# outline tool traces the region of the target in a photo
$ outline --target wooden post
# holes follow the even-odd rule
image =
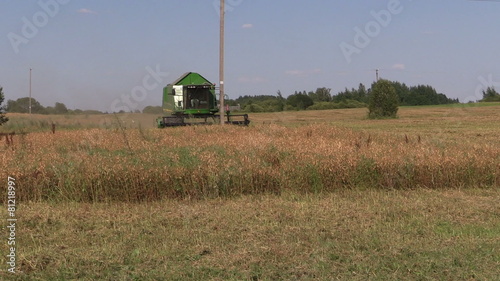
[[[30,67],[29,84],[29,113],[31,117],[32,109],[32,91],[31,93],[32,87],[32,70]]]
[[[224,63],[224,22],[225,4],[225,0],[221,0],[220,3],[220,37],[219,70],[220,92],[220,99],[219,97],[220,105],[219,112],[221,125],[224,125],[225,120],[224,119]]]

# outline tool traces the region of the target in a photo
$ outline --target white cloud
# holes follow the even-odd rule
[[[243,23],[242,28],[246,29],[251,28],[253,28],[253,24],[247,23],[248,24],[244,24]]]
[[[77,12],[79,13],[88,14],[96,14],[98,13],[94,11],[89,9],[83,8],[81,10],[80,8]]]
[[[392,67],[392,69],[403,70],[406,68],[404,64],[398,63],[399,64],[394,64]]]

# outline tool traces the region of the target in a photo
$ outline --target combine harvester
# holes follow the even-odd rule
[[[215,89],[215,85],[199,74],[193,72],[189,72],[184,74],[171,84],[168,84],[163,90],[163,109],[165,116],[157,118],[157,126],[160,128],[181,126],[194,125],[219,124],[221,116],[218,114],[219,110],[216,97]],[[225,119],[225,123],[228,124],[248,126],[250,122],[247,114],[231,115],[227,106],[226,114],[223,118]]]

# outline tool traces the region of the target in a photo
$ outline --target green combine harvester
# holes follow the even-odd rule
[[[182,126],[193,125],[220,124],[220,117],[215,90],[215,85],[199,74],[193,72],[189,72],[184,74],[174,82],[163,88],[163,109],[165,116],[157,118],[157,126],[160,128]],[[250,122],[247,114],[241,114],[237,115],[231,114],[228,108],[224,117],[226,124],[242,125],[247,126]]]

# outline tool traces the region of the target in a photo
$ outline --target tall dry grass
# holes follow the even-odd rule
[[[162,130],[127,129],[123,132],[116,129],[92,129],[73,131],[61,131],[56,134],[46,133],[34,133],[18,137],[14,146],[2,148],[0,177],[14,176],[18,181],[17,198],[22,201],[65,201],[96,202],[123,201],[127,202],[148,201],[166,198],[206,198],[247,194],[272,193],[279,194],[286,190],[315,193],[345,188],[375,188],[392,189],[425,188],[498,187],[500,183],[500,151],[497,143],[480,136],[474,138],[445,132],[441,136],[412,134],[398,132],[355,130],[327,124],[315,124],[291,128],[280,125],[272,124],[246,128],[229,126],[191,127]]]

